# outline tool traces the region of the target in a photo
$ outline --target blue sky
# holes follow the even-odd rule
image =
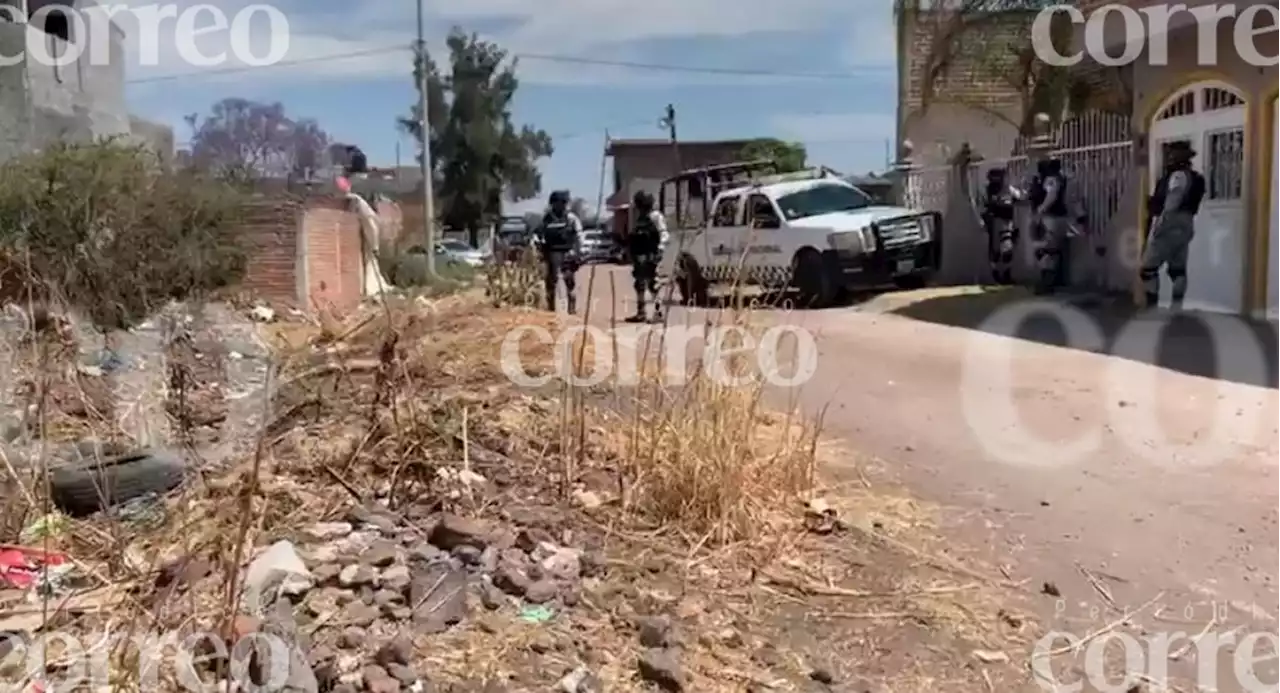
[[[521,85],[515,108],[516,120],[542,128],[553,136],[557,153],[540,164],[547,188],[569,188],[577,195],[593,200],[599,187],[602,146],[606,128],[614,138],[663,136],[657,123],[667,103],[676,105],[681,139],[771,136],[805,142],[812,161],[853,173],[882,168],[893,131],[895,83],[892,0],[652,0],[642,3],[608,0],[427,0],[428,43],[441,51],[443,37],[454,24],[476,32],[520,56]],[[158,41],[159,66],[138,65],[141,29],[122,19],[133,50],[128,97],[135,114],[175,125],[179,142],[188,136],[182,116],[207,110],[214,101],[229,95],[284,103],[291,116],[316,118],[335,139],[359,144],[377,165],[393,164],[398,144],[403,162],[411,163],[415,144],[399,135],[394,122],[415,100],[407,48],[414,39],[415,7],[411,0],[365,0],[358,4],[326,0],[287,0],[276,4],[288,21],[286,64],[231,73],[193,67],[181,60],[173,22],[163,24]],[[285,33],[257,15],[248,44],[260,56]],[[682,66],[685,70],[658,70],[534,59],[535,54],[592,60]],[[200,35],[197,45],[208,55],[229,47],[229,31]],[[249,0],[224,0],[217,3],[232,18]],[[702,67],[775,74],[745,76],[700,72]],[[232,51],[227,67],[241,67]],[[324,59],[356,52],[358,57]]]

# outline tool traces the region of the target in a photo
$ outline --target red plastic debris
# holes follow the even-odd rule
[[[61,565],[67,562],[67,557],[63,554],[14,545],[0,545],[0,585],[12,588],[27,589],[33,585],[44,567]]]

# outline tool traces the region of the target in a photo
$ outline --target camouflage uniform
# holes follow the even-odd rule
[[[1183,143],[1175,143],[1171,154],[1176,157],[1158,183],[1149,201],[1149,230],[1145,245],[1140,273],[1148,307],[1155,307],[1159,304],[1160,270],[1164,266],[1172,284],[1172,304],[1175,309],[1181,307],[1188,287],[1187,270],[1189,247],[1195,233],[1194,220],[1206,190],[1206,184],[1203,176],[1190,168],[1190,160],[1195,152]]]
[[[567,209],[569,198],[567,191],[557,191],[552,193],[550,200],[550,209],[545,215],[535,234],[535,241],[539,246],[544,266],[544,282],[548,309],[554,311],[556,307],[556,290],[562,281],[565,287],[568,313],[576,313],[576,277],[582,232],[582,224],[576,215]]]

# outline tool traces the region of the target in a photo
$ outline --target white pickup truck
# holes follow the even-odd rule
[[[802,305],[818,307],[831,304],[848,289],[893,284],[906,288],[922,287],[941,264],[941,218],[939,214],[876,204],[869,196],[829,171],[808,174],[794,174],[755,179],[723,189],[713,196],[706,225],[679,233],[665,252],[661,274],[673,280],[686,304],[703,305],[713,284],[757,285],[771,289],[793,288],[800,292]],[[688,172],[676,178],[704,194],[714,192],[714,183],[686,183],[695,172]]]

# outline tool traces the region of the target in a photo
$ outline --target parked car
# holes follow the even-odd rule
[[[613,237],[609,231],[601,229],[592,229],[584,232],[582,242],[583,261],[587,263],[612,262],[617,255],[617,246]]]
[[[435,254],[438,261],[442,260],[448,264],[464,265],[470,267],[481,267],[486,261],[486,254],[482,251],[474,248],[462,241],[453,239],[445,239],[435,243]],[[406,253],[416,255],[426,255],[427,251],[424,246],[412,246]]]

